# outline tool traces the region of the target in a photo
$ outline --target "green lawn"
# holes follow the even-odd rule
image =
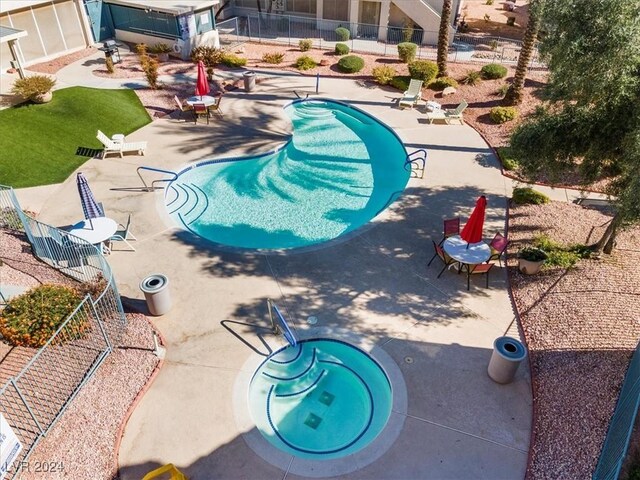
[[[90,157],[75,155],[78,147],[101,149],[103,145],[95,138],[98,128],[109,136],[118,133],[128,134],[149,123],[151,119],[133,90],[109,90],[80,87],[73,87],[54,91],[52,102],[46,104],[25,103],[8,109],[0,110],[0,183],[17,188],[58,183],[63,181]]]

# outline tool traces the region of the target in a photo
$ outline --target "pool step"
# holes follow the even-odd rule
[[[295,397],[308,394],[316,388],[328,371],[319,364],[316,348],[310,349],[300,348],[295,355],[290,355],[284,358],[278,358],[278,355],[266,363],[262,375],[268,382],[275,385],[274,393],[276,397]]]
[[[196,221],[207,209],[209,205],[209,200],[205,192],[199,187],[192,183],[172,183],[168,189],[167,200],[166,204],[170,214],[177,214],[182,221],[187,225]]]

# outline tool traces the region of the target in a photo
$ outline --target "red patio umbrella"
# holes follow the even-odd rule
[[[202,95],[206,95],[210,92],[210,88],[208,82],[204,63],[199,60],[197,68],[197,80],[196,84],[195,95],[199,95],[202,99]]]
[[[469,219],[460,234],[461,238],[467,242],[468,244],[482,242],[482,234],[485,215],[486,203],[486,197],[483,195],[478,198],[474,209]]]

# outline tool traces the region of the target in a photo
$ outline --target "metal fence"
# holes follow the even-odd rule
[[[313,48],[334,50],[336,43],[346,43],[352,52],[374,54],[382,56],[397,56],[397,45],[405,40],[418,44],[417,58],[426,59],[435,59],[437,55],[438,32],[415,28],[410,31],[403,28],[354,23],[278,14],[260,15],[255,14],[235,17],[217,24],[221,46],[228,47],[248,41],[274,43],[297,47],[300,40],[309,39],[313,41]],[[480,37],[452,32],[449,53],[449,62],[468,62],[516,64],[523,42],[499,37]],[[350,39],[341,41],[336,32],[337,27],[344,27],[350,31]],[[542,67],[536,50],[531,61],[531,67]]]
[[[61,230],[33,219],[23,212],[11,188],[0,186],[0,228],[24,233],[31,245],[32,252],[37,258],[78,281],[85,286],[87,294],[78,306],[43,347],[27,353],[30,357],[25,365],[0,388],[0,410],[23,445],[22,453],[14,462],[10,472],[14,477],[18,472],[20,463],[26,460],[39,440],[47,433],[85,383],[89,380],[101,363],[119,343],[126,323],[124,312],[110,267],[98,249],[94,246]]]
[[[614,480],[618,479],[627,452],[637,413],[640,406],[640,343],[639,343],[629,365],[616,407],[612,417],[598,463],[592,478],[596,480]]]

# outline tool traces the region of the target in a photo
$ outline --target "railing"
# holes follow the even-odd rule
[[[415,27],[412,32],[404,28],[321,19],[291,15],[250,13],[221,22],[217,25],[222,45],[229,45],[247,41],[278,43],[296,47],[300,39],[311,39],[315,48],[324,49],[334,49],[337,42],[347,44],[353,52],[377,54],[383,56],[398,56],[397,44],[406,41],[410,41],[418,45],[417,58],[435,59],[437,55],[438,31],[426,31]],[[495,62],[515,64],[522,45],[520,41],[497,37],[477,37],[469,35],[453,33],[449,51],[449,60],[456,62]],[[339,27],[346,27],[351,33],[349,40],[344,41],[339,39],[335,31]],[[533,57],[531,67],[541,66],[536,52]]]
[[[407,155],[404,165],[404,169],[407,170],[407,166],[409,168],[410,174],[413,178],[423,178],[425,168],[426,168],[427,151],[424,149],[419,149]],[[421,173],[419,177],[417,171],[415,177],[413,177],[414,172],[413,167],[414,164]],[[422,162],[422,167],[419,166],[419,162]]]
[[[598,463],[592,476],[593,480],[614,480],[618,479],[627,452],[637,413],[640,406],[640,342],[631,360],[622,386],[617,404],[608,429]]]
[[[291,346],[295,347],[297,344],[297,340],[290,328],[286,320],[275,303],[271,299],[267,299],[267,304],[269,316],[273,331],[277,335],[282,333]]]
[[[63,231],[35,220],[22,211],[13,191],[8,187],[0,186],[0,228],[24,233],[30,243],[33,255],[50,266],[86,285],[89,292],[43,347],[33,353],[26,349],[12,350],[4,360],[13,355],[16,362],[24,362],[25,366],[0,388],[0,410],[22,444],[23,449],[10,470],[12,477],[17,474],[16,466],[27,459],[38,442],[56,422],[82,387],[92,376],[103,361],[120,342],[126,320],[120,299],[110,267],[96,247]]]
[[[178,178],[178,176],[175,172],[158,168],[145,166],[141,166],[136,169],[137,173],[143,184],[146,191],[154,191],[156,187],[155,188],[155,183],[168,182],[172,181]],[[148,186],[141,173],[141,169],[142,170],[152,171],[157,173],[168,174],[172,176],[172,178],[166,179],[157,179],[152,181],[150,187]]]

